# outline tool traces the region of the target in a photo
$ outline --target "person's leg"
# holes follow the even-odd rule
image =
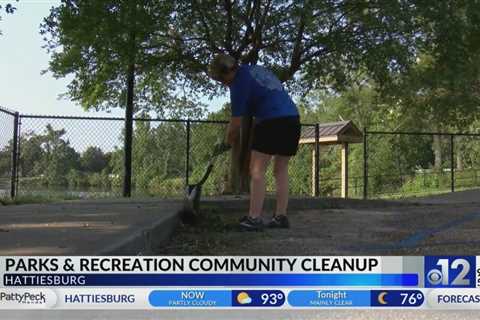
[[[265,174],[269,163],[272,156],[267,154],[252,150],[251,155],[250,172],[251,178],[250,201],[250,209],[249,213],[250,217],[255,218],[259,218],[262,212],[266,189],[265,180]]]
[[[286,215],[287,211],[289,191],[288,180],[288,165],[290,158],[289,156],[284,156],[276,155],[274,158],[274,173],[276,184],[276,208],[275,215]]]

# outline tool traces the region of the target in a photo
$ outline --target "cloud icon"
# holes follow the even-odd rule
[[[240,292],[237,296],[237,302],[240,304],[250,304],[252,301],[251,297],[245,292]]]
[[[252,302],[252,300],[249,296],[246,300],[245,298],[242,303],[244,304],[248,304]]]

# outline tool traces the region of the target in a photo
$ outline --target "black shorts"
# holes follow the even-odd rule
[[[290,117],[285,117],[266,119],[255,125],[252,145],[252,149],[270,155],[293,156],[296,154],[299,142],[301,129],[300,121],[298,116],[288,116]]]

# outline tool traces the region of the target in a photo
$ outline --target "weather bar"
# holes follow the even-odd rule
[[[191,307],[195,308],[210,307],[280,307],[284,305],[286,300],[286,296],[284,292],[277,290],[202,290],[156,290],[151,292],[148,298],[150,305],[154,307],[177,307],[186,308]]]
[[[279,287],[292,286],[358,286],[389,287],[393,286],[404,287],[418,286],[419,281],[418,274],[10,274],[6,273],[3,278],[3,283],[5,287],[38,286],[154,286],[190,286],[195,287],[210,286],[275,286]]]
[[[294,307],[324,307],[328,308],[345,307],[420,307],[424,301],[424,296],[422,292],[418,290],[292,290],[288,296],[288,303]]]
[[[156,290],[151,292],[148,298],[150,305],[154,307],[185,308],[243,307],[296,307],[319,308],[366,307],[419,307],[425,302],[424,294],[418,290],[293,290],[289,292],[280,290],[166,290]]]

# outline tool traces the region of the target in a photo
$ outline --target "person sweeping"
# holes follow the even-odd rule
[[[262,213],[266,190],[265,176],[269,164],[272,158],[274,163],[274,173],[276,185],[276,212],[267,226],[273,228],[289,228],[290,224],[287,216],[288,196],[288,166],[290,158],[296,154],[300,137],[301,128],[298,110],[295,104],[285,90],[279,79],[270,71],[262,66],[239,64],[233,57],[223,54],[219,54],[210,62],[209,71],[211,77],[229,88],[231,104],[231,118],[228,126],[226,138],[228,144],[232,146],[240,133],[242,116],[253,116],[255,124],[250,164],[250,171],[251,181],[249,214],[240,220],[240,227],[248,231],[261,230],[264,226],[262,218]]]

